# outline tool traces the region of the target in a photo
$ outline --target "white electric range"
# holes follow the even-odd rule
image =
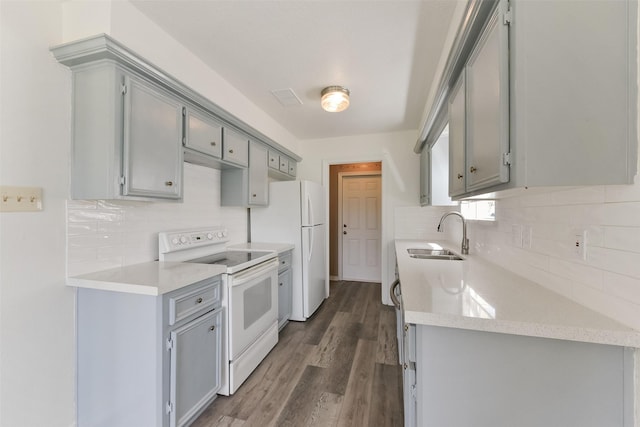
[[[222,302],[225,314],[223,316],[222,387],[218,394],[228,395],[233,394],[276,344],[278,339],[277,317],[278,313],[278,283],[277,276],[278,264],[277,253],[273,251],[258,251],[230,250],[225,247],[229,239],[227,228],[221,227],[208,227],[197,229],[177,230],[159,233],[159,260],[224,265],[227,271],[222,276],[223,289]]]

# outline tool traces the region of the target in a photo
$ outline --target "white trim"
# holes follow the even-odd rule
[[[382,170],[378,170],[376,171],[352,171],[338,172],[337,176],[338,178],[338,274],[339,280],[344,280],[343,271],[343,231],[339,224],[343,224],[342,213],[342,194],[343,176],[382,176]],[[382,243],[382,225],[381,223],[380,237],[381,243]],[[380,214],[382,210],[382,191],[381,195]],[[380,261],[382,264],[382,257],[380,252]],[[381,274],[380,280],[382,280],[382,272]],[[382,244],[381,245],[381,251],[382,249]],[[382,177],[381,182],[382,184]]]
[[[387,159],[384,159],[389,155],[383,153],[377,156],[357,155],[347,155],[332,159],[322,159],[322,183],[327,189],[329,188],[330,166],[340,164],[374,162],[381,162],[381,167],[382,189],[381,196],[383,201],[387,199],[387,189],[389,186],[389,180],[393,178],[394,174],[393,165],[389,165]],[[382,223],[381,232],[381,278],[382,282],[381,291],[381,299],[384,304],[388,305],[392,305],[389,295],[389,248],[393,246],[393,235],[387,239],[386,220],[388,215],[392,215],[386,211],[390,208],[383,203],[381,209],[381,219]],[[328,272],[329,270],[329,233],[326,233],[326,266]],[[325,209],[326,218],[329,218],[329,191],[325,191]]]

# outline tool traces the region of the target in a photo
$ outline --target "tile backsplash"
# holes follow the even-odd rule
[[[519,195],[496,201],[496,222],[469,221],[468,230],[472,252],[573,300],[636,329],[640,329],[640,183],[637,176],[635,185],[613,186],[595,186],[566,189],[550,189],[534,194],[526,190]],[[577,253],[575,245],[576,235],[580,235],[586,230],[586,258]],[[434,215],[422,215],[431,221],[435,228],[442,208],[424,208],[431,210]],[[452,242],[459,242],[460,235],[459,227],[447,227],[453,229],[454,235],[447,235]],[[395,228],[410,229],[412,224],[405,223]],[[404,215],[406,221],[410,216]]]
[[[144,202],[89,200],[67,200],[67,274],[70,276],[157,259],[158,255],[157,233],[166,230],[207,226],[227,226],[232,243],[247,242],[247,212],[245,208],[220,207],[220,171],[196,165],[184,163],[184,199],[182,203],[168,202]]]

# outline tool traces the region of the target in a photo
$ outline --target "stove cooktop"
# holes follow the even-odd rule
[[[263,258],[271,252],[259,251],[246,252],[244,251],[227,251],[186,261],[192,263],[215,264],[224,265],[228,267],[233,267]]]

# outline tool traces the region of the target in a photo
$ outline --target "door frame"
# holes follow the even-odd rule
[[[356,171],[338,172],[338,224],[343,223],[343,214],[342,210],[343,206],[342,199],[343,176],[380,176],[380,186],[381,184],[380,195],[381,201],[379,210],[379,214],[381,219],[380,230],[380,264],[382,268],[382,196],[383,198],[382,189],[382,171]],[[338,279],[343,281],[343,237],[342,228],[338,227]],[[382,281],[382,269],[381,274],[380,281]]]

